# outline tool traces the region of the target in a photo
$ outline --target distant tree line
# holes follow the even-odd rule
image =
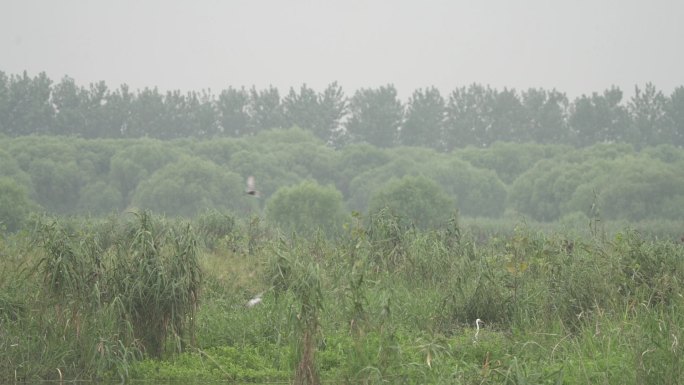
[[[9,76],[0,71],[0,133],[12,137],[34,134],[76,136],[86,138],[154,138],[158,139],[236,137],[251,136],[269,129],[297,126],[311,132],[321,140],[336,147],[364,142],[380,147],[391,147],[400,145],[429,147],[439,151],[448,151],[469,146],[488,147],[498,141],[522,143],[559,144],[584,147],[597,143],[629,143],[638,148],[667,143],[680,147],[684,145],[684,86],[677,87],[668,97],[650,83],[642,87],[636,86],[634,96],[629,100],[623,100],[623,93],[617,86],[591,95],[582,95],[571,102],[562,91],[531,88],[521,92],[506,88],[500,90],[478,84],[457,88],[445,97],[434,87],[415,90],[405,103],[400,100],[393,85],[360,89],[348,98],[339,84],[331,83],[320,93],[303,84],[298,90],[291,88],[284,97],[274,86],[265,89],[228,87],[216,95],[209,91],[191,92],[170,91],[163,93],[154,88],[132,91],[126,84],[111,90],[103,81],[83,87],[67,76],[56,84],[43,73],[30,77],[27,73]]]
[[[336,150],[303,128],[264,130],[253,136],[230,138],[161,140],[157,139],[87,139],[62,136],[26,136],[0,139],[0,230],[17,231],[32,212],[47,212],[62,215],[104,215],[146,209],[172,216],[194,217],[210,209],[246,217],[261,214],[288,230],[302,232],[320,229],[333,234],[348,220],[351,211],[370,215],[386,208],[407,218],[417,227],[432,227],[447,223],[456,212],[463,217],[498,218],[524,216],[538,221],[588,224],[590,218],[632,221],[684,221],[684,149],[669,145],[649,146],[638,150],[629,144],[601,144],[580,148],[566,145],[498,142],[487,148],[469,147],[446,152],[420,147],[381,148],[365,143],[352,143]],[[259,198],[246,194],[246,178],[255,175]]]

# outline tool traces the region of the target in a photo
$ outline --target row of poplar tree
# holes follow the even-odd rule
[[[624,142],[640,147],[662,144],[684,145],[684,86],[679,86],[668,96],[649,83],[642,87],[636,86],[634,94],[629,100],[623,100],[623,91],[615,87],[571,100],[561,91],[535,88],[521,91],[506,88],[499,90],[479,84],[461,87],[444,96],[434,87],[416,89],[406,102],[401,101],[394,85],[359,89],[349,98],[338,83],[331,83],[322,91],[316,91],[304,84],[298,90],[293,88],[283,97],[275,86],[264,89],[228,87],[216,95],[208,90],[187,92],[175,91],[160,92],[156,87],[132,91],[126,84],[111,90],[103,80],[85,87],[66,76],[56,84],[44,72],[32,77],[25,73],[8,75],[0,71],[0,133],[11,137],[35,134],[77,136],[87,138],[128,138],[149,137],[157,139],[231,137],[252,135],[267,129],[296,126],[310,131],[324,141],[336,147],[350,143],[367,142],[380,148],[400,145],[428,147],[443,151],[469,146],[486,147],[498,141],[572,145],[582,147],[601,142]]]

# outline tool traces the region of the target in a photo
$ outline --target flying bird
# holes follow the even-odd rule
[[[255,184],[255,180],[254,176],[249,175],[247,179],[247,186],[246,193],[249,195],[256,196],[254,197],[259,197],[260,195],[259,191],[256,190]]]

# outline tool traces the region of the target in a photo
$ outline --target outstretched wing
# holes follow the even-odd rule
[[[256,191],[255,184],[255,179],[254,177],[250,175],[247,179],[247,191],[248,193]]]

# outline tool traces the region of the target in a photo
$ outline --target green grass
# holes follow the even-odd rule
[[[190,224],[145,214],[103,220],[41,219],[32,230],[1,237],[0,247],[0,381],[51,380],[116,380],[286,382],[481,384],[678,384],[684,379],[684,288],[684,246],[661,236],[631,230],[559,232],[528,223],[490,224],[491,230],[453,223],[432,231],[415,231],[387,215],[374,218],[369,226],[358,217],[339,238],[284,238],[254,217],[246,221],[213,213]],[[263,303],[250,309],[244,305],[257,293],[263,293]],[[476,317],[487,322],[476,341],[473,337]]]

